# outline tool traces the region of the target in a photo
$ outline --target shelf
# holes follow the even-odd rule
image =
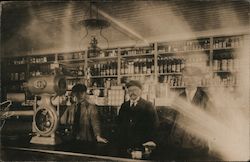
[[[182,89],[186,88],[186,86],[170,86],[171,89]]]
[[[235,73],[237,71],[232,71],[226,70],[228,71],[222,70],[218,70],[220,71],[213,71],[213,73]]]
[[[173,72],[169,73],[157,73],[160,75],[182,75],[182,73],[180,72]]]
[[[92,76],[89,78],[115,78],[119,76],[117,75],[107,75],[103,76]]]
[[[118,56],[110,56],[108,57],[94,57],[88,58],[88,61],[99,60],[105,60],[114,59],[118,59]]]
[[[71,76],[66,76],[65,78],[69,80],[72,79],[82,79],[86,77],[84,76],[79,76],[75,77]]]
[[[132,76],[145,76],[156,75],[153,73],[149,74],[125,74],[121,75],[121,77]]]
[[[78,62],[86,60],[84,59],[69,59],[67,60],[58,60],[59,63],[68,62]]]
[[[216,51],[217,50],[234,50],[235,48],[235,50],[238,49],[243,48],[241,47],[225,47],[223,48],[213,48],[212,50]]]
[[[35,63],[30,62],[26,64],[34,65],[39,64],[37,65],[44,64],[51,64],[55,62],[56,61],[49,61],[45,62],[41,62]]]
[[[154,56],[154,54],[152,53],[146,53],[142,54],[135,54],[131,55],[133,54],[129,55],[121,55],[122,58],[137,57],[146,56]]]
[[[206,87],[238,87],[240,85],[209,85]]]
[[[180,51],[174,51],[170,52],[166,51],[167,52],[162,51],[158,51],[159,56],[160,55],[169,54],[181,53],[185,53],[196,52],[203,52],[210,51],[210,49],[204,49],[200,50],[194,50]]]
[[[134,77],[134,79],[147,79],[157,81],[174,81],[167,83],[173,91],[177,91],[185,88],[182,80],[181,79],[182,73],[179,69],[180,63],[185,65],[185,61],[192,53],[206,55],[206,64],[209,68],[209,73],[215,77],[218,77],[219,84],[215,85],[216,81],[206,81],[207,85],[205,86],[199,86],[204,88],[217,87],[235,87],[238,85],[221,85],[225,83],[237,82],[238,76],[233,74],[242,72],[235,65],[238,64],[239,59],[233,55],[236,50],[246,46],[236,37],[230,36],[223,38],[225,43],[216,45],[217,39],[215,36],[205,36],[206,39],[190,40],[186,40],[163,42],[154,42],[152,47],[150,44],[145,47],[133,48],[135,47],[120,47],[109,49],[105,53],[107,57],[103,55],[96,57],[88,57],[88,51],[53,54],[53,58],[49,55],[33,56],[24,57],[10,58],[5,62],[7,71],[6,70],[5,83],[2,85],[7,87],[6,90],[9,89],[15,92],[15,89],[24,91],[22,85],[26,80],[8,80],[16,77],[8,77],[11,75],[18,75],[17,79],[23,79],[24,77],[19,77],[21,73],[25,74],[25,79],[30,75],[34,74],[38,70],[45,73],[50,71],[48,65],[56,63],[58,64],[63,68],[67,82],[67,91],[71,91],[71,86],[76,83],[81,82],[87,79],[91,78],[91,86],[94,81],[100,86],[104,86],[106,84],[100,84],[105,80],[114,80],[120,85],[124,79]],[[133,67],[141,66],[149,62],[150,68],[149,72],[155,71],[151,73],[146,73],[145,69],[141,68],[140,69],[140,73],[123,73],[126,72],[139,72],[137,69],[131,70],[132,62],[140,64]],[[161,67],[161,62],[165,66],[168,62],[178,66],[178,72],[171,72]],[[216,68],[219,67],[224,67],[223,63],[236,64],[233,66],[225,66],[232,70],[226,70],[227,68]],[[237,44],[231,44],[232,46],[226,42],[229,37]],[[89,90],[96,88],[103,92],[104,87],[88,87]],[[102,75],[100,74],[116,74],[118,75]],[[94,76],[89,76],[86,70],[91,74]],[[111,106],[106,103],[102,106]],[[183,85],[181,86],[170,86],[171,85]],[[194,63],[199,60],[194,59]],[[124,64],[129,64],[128,66],[124,66]],[[221,42],[221,38],[217,41]],[[224,70],[217,70],[219,69],[226,69]],[[76,75],[78,74],[85,74],[83,75]],[[216,62],[213,60],[219,60]],[[224,79],[226,81],[220,81]]]

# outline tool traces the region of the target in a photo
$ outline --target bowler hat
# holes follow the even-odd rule
[[[87,87],[83,84],[77,84],[75,85],[74,85],[72,89],[72,93],[76,93],[85,92],[87,91]]]
[[[128,88],[132,86],[135,86],[141,89],[142,89],[142,85],[141,85],[140,81],[136,80],[133,80],[129,81],[126,85],[127,89]]]

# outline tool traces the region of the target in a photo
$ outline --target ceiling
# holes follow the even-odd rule
[[[100,35],[100,30],[93,30],[84,28],[81,24],[81,20],[88,18],[90,5],[89,1],[45,2],[47,1],[19,1],[7,2],[2,3],[1,28],[1,55],[20,55],[75,51],[83,50],[87,48],[90,41],[90,37],[94,35],[97,37],[100,47],[104,48],[131,45],[135,46],[141,44],[145,44],[156,41],[170,40],[188,37],[195,37],[201,33],[211,34],[217,32],[218,34],[240,32],[244,31],[249,28],[250,6],[250,2],[246,0],[233,1],[193,0],[188,1],[180,0],[154,1],[119,1],[103,0],[101,1],[93,1],[94,11],[98,11],[98,17],[108,20],[111,24],[110,28],[103,29]]]

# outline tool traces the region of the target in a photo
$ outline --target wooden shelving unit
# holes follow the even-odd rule
[[[176,82],[176,78],[181,79],[182,73],[180,68],[182,68],[181,63],[185,64],[186,58],[191,57],[192,59],[192,54],[204,55],[209,68],[208,75],[212,75],[211,81],[215,80],[228,83],[229,84],[224,86],[230,86],[235,87],[236,81],[234,81],[236,72],[239,72],[236,66],[238,66],[237,57],[234,51],[239,49],[243,46],[244,34],[240,35],[224,36],[216,36],[204,37],[195,39],[165,42],[157,42],[145,47],[131,48],[133,47],[107,49],[105,54],[100,57],[88,57],[88,51],[81,51],[66,53],[61,53],[29,56],[6,58],[5,64],[6,68],[6,78],[3,84],[7,84],[6,92],[8,92],[8,86],[21,86],[23,82],[28,80],[29,77],[39,75],[52,74],[51,65],[54,64],[58,64],[66,78],[72,85],[78,82],[89,83],[88,87],[92,87],[94,83],[99,84],[98,81],[102,84],[96,87],[105,87],[104,84],[111,81],[115,85],[121,85],[123,78],[140,77],[145,77],[152,76],[156,84],[160,76],[168,82]],[[171,88],[184,88],[183,83],[179,81],[181,85],[170,85]],[[212,83],[207,85],[208,86],[214,85]],[[130,68],[128,72],[127,69],[122,68]],[[20,77],[19,75],[25,75]]]

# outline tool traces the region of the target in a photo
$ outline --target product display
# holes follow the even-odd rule
[[[150,78],[149,84],[155,84],[158,82],[167,84],[171,88],[184,88],[185,84],[182,73],[183,68],[190,65],[200,67],[207,75],[200,80],[199,86],[203,87],[214,86],[233,86],[237,85],[237,76],[234,74],[238,72],[239,66],[239,59],[234,55],[234,51],[223,51],[223,49],[229,49],[241,47],[243,42],[243,36],[225,36],[221,37],[212,37],[213,43],[211,47],[211,38],[203,38],[195,40],[177,41],[172,41],[165,43],[158,43],[155,49],[154,44],[148,47],[128,48],[102,50],[98,56],[87,57],[84,51],[80,52],[64,53],[53,55],[47,55],[23,57],[19,57],[12,59],[8,59],[7,66],[14,65],[8,71],[8,80],[14,82],[8,86],[8,91],[25,91],[23,84],[30,77],[47,75],[55,73],[65,75],[67,80],[67,90],[70,91],[73,86],[78,83],[85,83],[89,88],[88,93],[93,94],[94,89],[98,89],[99,93],[98,97],[105,97],[108,103],[112,105],[119,105],[125,96],[116,98],[115,96],[123,96],[110,89],[113,86],[121,85],[123,79],[129,78],[142,81],[143,83]],[[146,86],[143,94],[144,98],[152,100],[156,95],[152,91],[148,91],[150,86]],[[59,62],[59,68],[51,68],[54,62]]]

